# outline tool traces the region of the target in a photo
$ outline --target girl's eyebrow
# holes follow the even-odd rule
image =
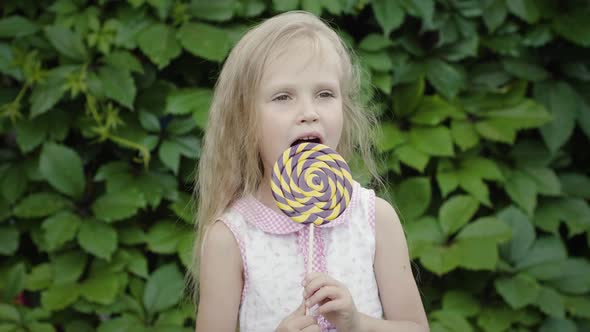
[[[294,90],[297,88],[297,84],[295,84],[289,81],[272,81],[263,86],[263,90],[269,91],[280,90]],[[313,83],[314,89],[327,88],[337,89],[341,83],[337,80],[320,80],[322,81],[317,81]]]

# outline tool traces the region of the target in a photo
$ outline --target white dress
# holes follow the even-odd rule
[[[306,270],[308,226],[295,223],[285,215],[276,212],[252,197],[248,197],[236,201],[220,219],[230,228],[239,246],[243,262],[244,284],[240,307],[239,320],[240,332],[272,332],[286,316],[293,312],[302,302],[302,282]],[[350,205],[340,217],[325,225],[315,227],[313,258],[313,270],[325,272],[348,287],[358,311],[375,318],[383,318],[383,313],[373,267],[375,251],[375,196],[373,191],[363,188],[355,181]],[[317,316],[322,331],[337,331],[334,327],[322,316]]]

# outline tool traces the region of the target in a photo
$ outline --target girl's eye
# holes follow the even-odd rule
[[[320,93],[319,96],[323,98],[327,98],[334,97],[334,94],[330,92],[326,91],[324,91]]]
[[[289,96],[285,94],[281,94],[283,95],[280,95],[274,98],[273,101],[287,101],[289,98]]]

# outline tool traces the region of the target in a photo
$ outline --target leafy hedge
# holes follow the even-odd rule
[[[381,172],[388,182],[380,194],[392,197],[401,214],[433,331],[590,331],[590,152],[590,6],[587,1],[525,0],[218,0],[214,1],[152,0],[107,1],[61,0],[51,2],[4,0],[1,5],[0,34],[0,266],[0,331],[192,331],[194,308],[182,299],[183,279],[193,239],[190,192],[213,84],[225,55],[249,25],[275,13],[300,8],[322,15],[333,23],[358,53],[365,71],[366,99],[378,107],[382,131],[377,149],[382,157]],[[366,183],[361,161],[351,162],[357,178]]]

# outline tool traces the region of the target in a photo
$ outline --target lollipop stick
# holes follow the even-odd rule
[[[309,226],[308,248],[307,272],[308,276],[312,271],[313,246],[314,232],[315,227],[313,223],[310,223]],[[310,308],[306,307],[306,315],[310,315]]]

